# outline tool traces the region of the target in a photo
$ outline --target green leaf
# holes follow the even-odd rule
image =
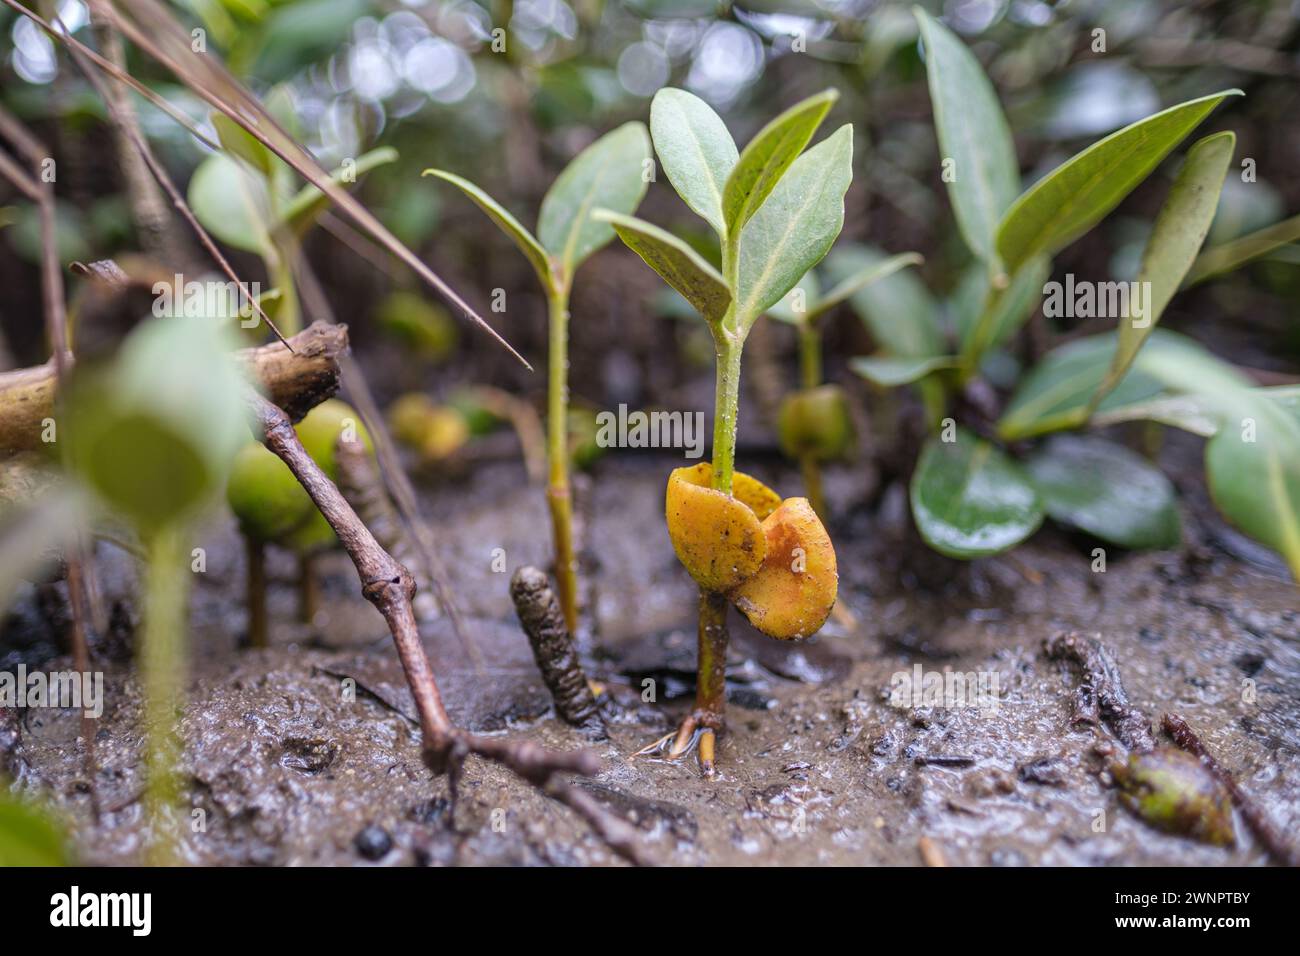
[[[217,110],[209,115],[222,147],[269,178],[276,166],[284,165],[268,148],[232,120]]]
[[[731,303],[730,293],[721,275],[686,244],[661,228],[639,219],[600,209],[592,215],[599,221],[610,224],[620,239],[688,300],[704,319],[713,326],[720,324]]]
[[[512,214],[476,185],[469,181],[449,172],[432,168],[422,171],[424,176],[434,176],[457,186],[486,213],[499,228],[511,238],[528,259],[545,288],[550,289],[554,280],[551,270],[550,260],[546,251],[538,241]]]
[[[1019,192],[1018,165],[1010,130],[992,85],[973,54],[951,31],[920,8],[914,8],[924,45],[929,89],[940,148],[944,159],[953,161],[953,176],[946,183],[958,225],[971,251],[986,263],[996,260],[996,237],[999,221]]]
[[[1053,253],[1080,237],[1114,208],[1228,95],[1240,95],[1240,90],[1227,90],[1179,104],[1131,125],[1095,143],[1050,172],[1019,197],[1006,212],[998,228],[997,249],[1006,270],[1012,273],[1033,256]]]
[[[330,204],[330,199],[317,187],[309,184],[305,186],[290,200],[281,213],[281,221],[297,235],[301,235],[313,225]],[[382,147],[366,153],[356,159],[354,164],[334,170],[331,174],[331,180],[341,186],[352,182],[379,166],[396,161],[398,157],[397,151],[390,147]]]
[[[960,428],[953,442],[945,442],[933,436],[923,450],[910,486],[912,510],[919,532],[930,547],[950,557],[968,559],[995,554],[1011,548],[1031,535],[1043,521],[1043,509],[1039,496],[1018,465],[996,446]]]
[[[827,90],[804,100],[782,113],[763,128],[744,149],[724,185],[722,204],[726,235],[736,236],[762,205],[791,165],[803,151],[839,95],[836,90]]]
[[[937,318],[938,307],[928,290],[914,273],[898,271],[862,287],[850,296],[852,306],[882,352],[899,357],[931,357],[941,355],[944,349]],[[876,248],[844,243],[827,258],[826,272],[838,282],[845,282],[866,271],[880,267],[890,260]]]
[[[907,266],[923,264],[924,257],[913,251],[892,256],[881,262],[868,265],[842,279],[828,292],[817,300],[811,319],[819,317],[871,285],[887,278]]]
[[[601,208],[624,214],[634,213],[645,194],[649,183],[647,160],[651,159],[651,146],[645,126],[639,122],[629,122],[606,134],[586,148],[562,171],[543,199],[538,224],[538,240],[561,265],[566,282],[571,281],[573,274],[584,260],[614,239],[614,232],[608,223],[593,220],[590,215],[592,209]]]
[[[1205,250],[1197,258],[1187,276],[1184,286],[1188,287],[1235,269],[1282,246],[1300,240],[1300,214],[1250,234]]]
[[[236,249],[261,254],[269,245],[268,223],[272,222],[271,202],[265,182],[246,165],[222,153],[214,153],[203,160],[192,175],[188,189],[188,204],[206,230],[222,242]]]
[[[703,100],[682,90],[666,87],[657,92],[652,102],[650,126],[655,149],[666,175],[676,191],[686,204],[709,223],[720,237],[726,233],[722,208],[723,189],[738,158],[737,149],[723,121]]]
[[[798,158],[745,228],[740,239],[738,293],[744,298],[737,302],[737,313],[744,328],[781,298],[828,253],[844,223],[843,199],[852,178],[853,127],[847,124]]]
[[[50,816],[30,803],[0,793],[0,867],[55,867],[69,865],[66,835]]]
[[[1300,583],[1300,419],[1280,404],[1243,390],[1237,397],[1235,421],[1228,421],[1206,445],[1205,460],[1209,489],[1216,505],[1240,530],[1279,552],[1287,562],[1295,579]]]
[[[770,317],[791,325],[799,325],[806,321],[812,321],[820,301],[820,283],[814,270],[810,270],[799,281],[782,299],[768,309],[767,313]],[[797,304],[796,299],[802,293],[802,302]]]
[[[1165,475],[1142,457],[1124,447],[1095,436],[1062,435],[1051,438],[1028,459],[1025,467],[1043,502],[1046,513],[1056,521],[1080,529],[1093,536],[1128,549],[1164,549],[1176,547],[1181,539],[1181,524],[1174,488]]]
[[[990,295],[991,287],[987,271],[978,265],[972,267],[972,287],[962,293],[974,296],[973,301],[979,303],[974,321],[962,322],[959,330],[962,354],[968,363],[976,366],[985,354],[1005,342],[1018,331],[1033,313],[1041,300],[1044,286],[1050,274],[1050,260],[1045,256],[1038,256],[1025,263],[1015,274],[1008,287]]]
[[[1113,363],[1117,342],[1117,333],[1107,333],[1073,341],[1049,353],[1020,383],[997,426],[998,435],[1006,442],[1059,430],[1081,427],[1088,421],[1090,401]],[[1226,392],[1250,384],[1242,375],[1191,340],[1170,331],[1157,329],[1130,369],[1111,392],[1091,411],[1098,417],[1127,406],[1154,399],[1169,389],[1188,392]]]
[[[1235,134],[1225,131],[1200,140],[1191,148],[1158,216],[1144,252],[1137,280],[1146,300],[1142,315],[1120,316],[1117,350],[1110,369],[1091,402],[1095,406],[1122,378],[1190,269],[1205,239],[1214,216],[1235,145]]]
[[[857,357],[850,360],[850,367],[855,373],[877,385],[887,388],[899,387],[916,381],[938,370],[958,367],[961,360],[952,356],[941,356],[913,358],[885,356]]]

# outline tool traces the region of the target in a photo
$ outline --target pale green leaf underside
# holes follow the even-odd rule
[[[953,178],[945,183],[961,233],[974,254],[988,263],[995,259],[998,222],[1019,193],[1019,170],[1010,130],[992,85],[974,55],[951,31],[923,10],[915,8],[925,49],[928,81],[936,129],[943,159],[952,161]]]
[[[959,428],[953,442],[945,442],[935,435],[924,447],[911,482],[910,493],[913,515],[923,539],[934,549],[953,558],[969,559],[1003,552],[1021,542],[1039,527],[1044,515],[1040,497],[1019,466],[996,446]]]
[[[880,262],[869,265],[843,278],[823,296],[817,300],[813,318],[816,318],[842,303],[866,288],[885,279],[904,268],[915,265],[920,266],[924,261],[924,257],[914,252],[896,254]]]
[[[272,221],[271,202],[264,179],[245,164],[221,153],[214,153],[201,162],[192,176],[188,188],[188,204],[206,230],[222,242],[236,249],[260,254],[269,247],[268,223]]]
[[[1150,421],[1174,427],[1205,438],[1213,437],[1221,426],[1227,412],[1236,407],[1231,398],[1226,399],[1221,395],[1181,393],[1169,394],[1163,393],[1152,399],[1116,407],[1108,411],[1094,414],[1089,420],[1089,426],[1099,428],[1130,421]],[[1278,403],[1289,414],[1300,419],[1300,386],[1275,386],[1249,389],[1251,393]]]
[[[803,100],[784,112],[766,125],[742,151],[724,186],[722,203],[724,224],[728,235],[735,235],[755,214],[783,176],[807,145],[838,96],[838,91],[828,90]]]
[[[609,224],[624,243],[636,253],[689,302],[714,327],[721,322],[731,303],[731,295],[721,275],[686,244],[661,228],[639,219],[599,209],[595,214],[597,220]]]
[[[1012,272],[1034,255],[1053,253],[1083,235],[1121,201],[1228,95],[1240,95],[1240,90],[1228,90],[1182,103],[1146,118],[1104,138],[1066,161],[1031,187],[1007,210],[998,228],[997,250],[1007,271]]]
[[[479,187],[470,181],[449,172],[437,169],[425,169],[422,175],[440,178],[458,187],[487,214],[490,219],[508,236],[513,240],[532,265],[544,287],[549,289],[553,283],[549,258],[546,251],[534,236],[513,215]]]
[[[1142,316],[1120,316],[1118,345],[1111,368],[1092,399],[1094,406],[1119,382],[1155,326],[1195,260],[1213,220],[1235,144],[1235,135],[1229,131],[1201,139],[1191,148],[1158,216],[1144,252],[1137,280],[1141,289],[1148,290]]]
[[[787,324],[796,325],[812,320],[820,303],[820,283],[814,270],[809,270],[785,296],[766,311],[769,316]]]
[[[610,225],[591,219],[592,210],[602,208],[625,214],[633,214],[647,191],[649,181],[647,160],[651,159],[651,146],[645,126],[639,122],[629,122],[606,134],[586,148],[562,171],[544,197],[540,211],[537,236],[540,243],[561,266],[568,279],[584,260],[613,239],[614,233]]]
[[[938,370],[957,368],[961,361],[956,356],[941,356],[913,358],[884,355],[885,356],[856,357],[850,361],[850,367],[855,373],[881,387],[891,388],[910,384]]]
[[[737,311],[743,328],[782,298],[830,250],[844,223],[843,198],[852,178],[852,127],[847,124],[799,157],[743,230],[740,241],[737,287],[745,298],[737,303]]]
[[[282,212],[281,221],[297,234],[305,232],[329,206],[331,200],[316,186],[307,184],[291,199]],[[355,164],[349,168],[340,167],[331,173],[331,180],[342,188],[354,181],[353,177],[359,177],[382,165],[398,160],[398,151],[390,147],[382,147],[366,153],[356,159]]]
[[[1199,255],[1188,274],[1184,285],[1190,286],[1237,268],[1280,247],[1300,240],[1300,214],[1251,234],[1220,244],[1204,251]]]
[[[679,196],[721,236],[725,235],[722,199],[724,186],[738,159],[737,148],[723,121],[703,100],[683,90],[666,88],[657,92],[652,102],[650,127],[655,149],[665,173]]]
[[[895,271],[864,286],[850,296],[853,307],[880,349],[888,354],[900,357],[926,358],[942,355],[943,347],[937,316],[937,306],[928,289],[913,272]],[[882,267],[892,259],[876,248],[842,243],[827,259],[825,270],[836,282],[847,282],[867,271]]]

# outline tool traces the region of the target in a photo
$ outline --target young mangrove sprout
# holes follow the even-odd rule
[[[270,543],[292,550],[298,557],[299,620],[311,625],[319,605],[313,563],[318,552],[337,543],[336,535],[287,466],[260,442],[248,441],[237,453],[226,489],[227,501],[238,519],[248,550],[247,606],[249,618],[248,643],[255,647],[267,646],[265,547]],[[348,404],[332,398],[312,409],[295,428],[306,450],[332,481],[338,482],[337,448],[339,442],[359,442],[373,456],[373,444],[359,416]]]
[[[903,253],[881,262],[866,265],[844,278],[823,295],[816,271],[809,271],[789,293],[767,312],[770,317],[795,327],[798,338],[800,386],[782,401],[778,414],[778,435],[783,452],[800,463],[806,495],[820,519],[827,520],[820,473],[820,463],[841,458],[854,443],[854,428],[846,397],[839,386],[823,383],[821,319],[830,311],[866,287],[907,266],[920,264],[924,259],[917,253]]]
[[[572,503],[569,483],[568,418],[568,332],[570,295],[576,270],[587,258],[613,240],[613,228],[589,216],[598,207],[629,214],[636,210],[647,189],[652,170],[649,138],[642,122],[623,124],[586,148],[565,168],[546,194],[541,205],[536,238],[507,210],[472,182],[440,169],[426,169],[423,174],[437,176],[459,187],[514,241],[532,265],[546,294],[549,312],[547,444],[549,464],[547,496],[552,520],[556,575],[564,617],[571,632],[576,632],[578,623],[577,572],[572,529]]]
[[[180,752],[175,730],[182,706],[187,600],[195,558],[189,533],[195,521],[219,493],[235,451],[248,434],[242,396],[246,386],[236,363],[228,358],[231,343],[211,319],[148,319],[129,336],[112,366],[79,374],[69,398],[71,462],[108,508],[131,522],[145,547],[144,628],[139,650],[145,705],[147,783],[145,790],[156,862],[173,858],[172,841],[162,834],[164,811],[176,800],[176,767]]]
[[[786,499],[734,467],[742,349],[753,323],[784,296],[830,250],[844,223],[843,197],[851,181],[852,127],[847,124],[805,153],[805,149],[838,96],[830,90],[801,101],[763,128],[740,155],[722,120],[702,100],[681,90],[663,89],[652,101],[651,132],[660,163],[679,196],[717,231],[721,247],[721,270],[716,270],[681,240],[656,226],[612,210],[598,210],[593,217],[613,225],[621,239],[688,300],[709,325],[716,347],[716,381],[712,462],[674,470],[668,479],[666,519],[676,555],[700,586],[699,652],[696,708],[674,732],[641,751],[679,757],[698,745],[700,766],[707,775],[713,773],[716,737],[724,729],[727,603],[734,603],[760,631],[779,639],[805,638],[820,629],[834,604],[837,588],[835,553],[827,533],[806,498]]]

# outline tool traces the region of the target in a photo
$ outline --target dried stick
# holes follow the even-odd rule
[[[635,830],[558,775],[564,773],[592,775],[599,770],[599,761],[589,752],[558,753],[529,742],[475,736],[454,726],[445,709],[430,662],[420,641],[412,604],[415,585],[409,571],[385,552],[336,487],[304,449],[286,413],[250,390],[246,398],[263,443],[285,462],[331,526],[356,567],[365,596],[384,617],[392,634],[416,707],[421,729],[424,761],[436,773],[449,770],[454,791],[466,755],[473,754],[498,762],[538,789],[571,808],[589,822],[610,847],[632,863],[645,863]]]
[[[1292,867],[1300,866],[1300,850],[1290,843],[1260,806],[1240,788],[1235,779],[1210,753],[1186,721],[1177,715],[1166,713],[1162,719],[1162,728],[1180,748],[1198,757],[1211,774],[1228,790],[1250,828],[1272,856],[1279,862]]]
[[[339,359],[348,347],[347,327],[317,322],[291,338],[292,353],[276,343],[241,350],[235,355],[244,365],[246,375],[264,391],[270,400],[282,408],[296,421],[316,405],[336,393],[339,383]],[[52,360],[42,365],[0,373],[0,455],[42,447],[43,420],[54,416],[57,379]]]

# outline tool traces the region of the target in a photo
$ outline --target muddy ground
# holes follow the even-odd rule
[[[693,693],[694,589],[674,558],[661,515],[665,475],[682,458],[627,453],[601,462],[582,500],[590,608],[599,630],[584,641],[592,675],[611,687],[611,739],[595,745],[604,770],[587,784],[607,806],[640,826],[651,856],[669,864],[919,864],[923,837],[952,865],[1263,864],[1270,858],[1239,818],[1235,848],[1213,848],[1154,831],[1128,813],[1099,774],[1098,734],[1069,726],[1075,675],[1043,655],[1042,640],[1063,629],[1099,633],[1118,659],[1130,697],[1156,721],[1166,710],[1182,715],[1285,833],[1300,831],[1300,620],[1296,591],[1280,562],[1225,527],[1206,505],[1191,446],[1171,473],[1187,493],[1184,550],[1157,554],[1109,553],[1104,574],[1091,570],[1094,542],[1048,527],[1012,555],[962,565],[917,548],[908,527],[903,486],[888,486],[863,507],[874,479],[865,465],[832,469],[828,482],[844,605],[857,621],[835,619],[811,642],[784,646],[759,636],[733,613],[730,726],[720,745],[718,777],[703,780],[693,760],[669,763],[627,756],[671,727]],[[241,650],[243,557],[232,521],[223,518],[195,536],[209,557],[206,573],[197,574],[192,616],[195,681],[182,723],[185,738],[184,857],[198,864],[606,864],[620,862],[580,819],[485,761],[470,761],[462,799],[450,820],[445,778],[432,778],[421,763],[410,698],[381,618],[362,600],[351,565],[341,552],[323,561],[324,612],[313,629],[294,624],[293,563],[283,554],[272,559],[273,647]],[[484,663],[476,669],[443,618],[426,627],[426,640],[453,717],[475,730],[524,736],[557,749],[589,745],[555,718],[508,599],[509,572],[523,563],[545,564],[549,532],[541,489],[523,486],[522,466],[505,460],[422,484],[453,587]],[[24,789],[51,797],[72,822],[80,858],[93,864],[136,861],[145,837],[140,801],[138,698],[129,674],[129,600],[105,643],[108,701],[96,738],[101,823],[95,824],[74,712],[27,710],[9,758]],[[917,666],[996,674],[1001,697],[996,710],[892,707],[887,699],[892,675]],[[0,662],[61,666],[31,592],[8,620]],[[122,554],[102,544],[99,559],[109,600],[131,594],[134,570]],[[771,455],[748,461],[740,463],[787,494],[799,493],[798,475]],[[654,681],[655,703],[640,700],[645,680]]]

